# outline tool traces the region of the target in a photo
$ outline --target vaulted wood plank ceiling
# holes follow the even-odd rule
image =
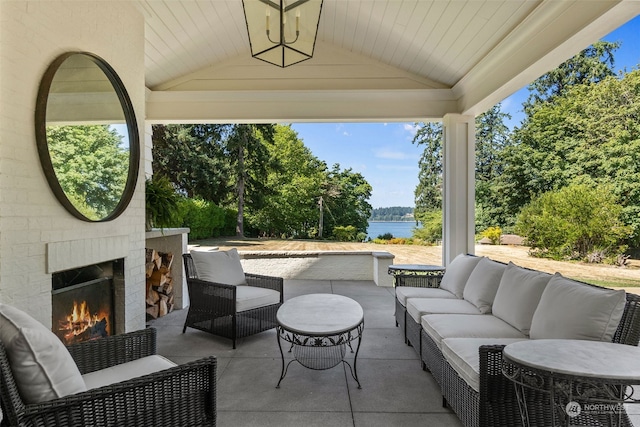
[[[640,0],[451,0],[324,0],[315,53],[312,59],[284,69],[251,58],[249,44],[241,0],[139,0],[138,5],[145,17],[145,48],[146,84],[149,89],[147,114],[150,121],[260,121],[436,119],[447,113],[478,114],[585,47],[640,13]]]

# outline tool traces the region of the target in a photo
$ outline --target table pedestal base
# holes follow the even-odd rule
[[[361,390],[361,386],[357,374],[357,358],[361,342],[362,333],[364,326],[362,321],[355,329],[340,334],[323,336],[312,336],[295,333],[287,330],[280,326],[276,326],[278,343],[281,355],[282,363],[281,375],[276,388],[279,388],[281,383],[285,376],[291,363],[296,362],[309,369],[318,370],[324,370],[332,368],[342,363],[348,366],[351,374]],[[352,367],[345,359],[347,345],[352,353],[354,353],[351,341],[358,340]],[[282,340],[291,344],[288,352],[293,354],[294,359],[286,363],[282,346]]]

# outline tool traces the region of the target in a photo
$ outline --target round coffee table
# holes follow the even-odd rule
[[[340,295],[328,294],[310,294],[288,299],[277,311],[277,338],[282,360],[282,368],[281,375],[276,388],[280,388],[280,383],[284,378],[291,363],[295,361],[310,369],[321,370],[332,368],[342,362],[348,366],[352,376],[361,389],[357,374],[356,365],[364,324],[364,317],[362,308],[356,301]],[[353,354],[352,341],[357,339],[358,343],[352,367],[348,362],[344,360],[347,344]],[[285,365],[284,353],[282,347],[282,341],[290,343],[289,352],[294,354],[294,359]]]

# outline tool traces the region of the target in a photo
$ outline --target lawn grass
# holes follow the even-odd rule
[[[640,280],[627,280],[623,279],[617,280],[604,280],[585,278],[573,278],[573,279],[598,286],[605,287],[640,287]]]

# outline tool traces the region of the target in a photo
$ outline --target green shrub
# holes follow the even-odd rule
[[[558,259],[586,259],[588,255],[601,251],[601,258],[619,253],[621,241],[630,235],[631,231],[630,227],[624,226],[621,220],[622,206],[617,204],[612,191],[606,187],[592,187],[585,184],[572,184],[564,188],[546,193],[536,198],[522,210],[517,219],[516,232],[524,236],[527,242],[532,248],[533,255]]]
[[[495,245],[499,245],[501,240],[502,233],[502,229],[499,227],[490,227],[480,233],[482,236],[488,238],[494,246]]]
[[[357,230],[355,226],[337,226],[333,228],[333,235],[336,240],[341,241],[354,241],[357,234]]]
[[[182,226],[190,228],[189,239],[194,240],[221,236],[226,227],[226,214],[225,209],[218,207],[214,203],[200,199],[184,199],[180,206],[182,221]]]
[[[358,232],[356,236],[356,241],[360,242],[364,242],[367,238],[367,233],[362,232]]]
[[[442,239],[442,210],[427,211],[422,215],[420,219],[422,226],[413,230],[413,237],[428,243],[434,243]]]
[[[377,239],[382,240],[390,240],[394,238],[393,234],[388,232],[377,236]]]

